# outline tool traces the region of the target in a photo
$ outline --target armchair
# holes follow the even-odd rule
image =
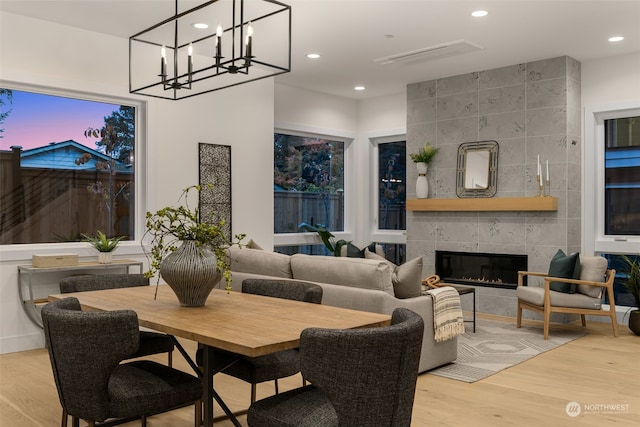
[[[615,276],[615,269],[607,270],[607,260],[601,257],[580,257],[580,279],[575,279],[551,277],[546,273],[522,271],[518,271],[518,286],[516,292],[518,302],[516,327],[521,327],[523,309],[539,312],[543,314],[543,333],[544,339],[548,339],[551,313],[568,313],[580,315],[582,326],[586,327],[586,315],[610,317],[614,336],[618,336],[613,283]],[[551,290],[551,282],[561,282],[576,285],[576,293],[568,293]],[[544,285],[540,287],[523,285],[525,276],[535,276],[544,278]],[[602,302],[606,291],[610,306],[608,311],[603,310]]]
[[[161,364],[147,360],[120,363],[137,351],[139,343],[139,326],[136,313],[129,310],[98,312],[83,312],[77,298],[65,298],[45,305],[42,310],[45,337],[55,382],[63,412],[61,427],[66,427],[69,414],[73,417],[73,425],[78,427],[80,419],[86,420],[91,427],[102,421],[116,419],[142,419],[142,427],[146,426],[146,417],[195,403],[194,425],[199,426],[203,385],[199,378]]]
[[[81,292],[110,289],[143,286],[149,286],[149,279],[140,274],[107,274],[103,275],[80,275],[63,278],[59,283],[60,293]],[[140,340],[139,346],[137,352],[130,358],[135,358],[164,353],[167,352],[168,366],[172,366],[172,356],[175,345],[174,338],[170,335],[156,332],[141,330],[139,334]]]
[[[336,330],[312,328],[303,331],[300,338],[301,370],[303,377],[312,384],[257,401],[249,409],[247,420],[249,427],[299,427],[322,426],[357,427],[410,426],[420,357],[424,323],[419,315],[405,308],[397,308],[392,315],[391,326],[348,330]]]

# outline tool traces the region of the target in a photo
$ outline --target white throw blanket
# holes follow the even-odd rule
[[[438,343],[452,338],[462,334],[465,332],[459,294],[455,289],[449,286],[443,286],[438,288],[429,290],[426,292],[432,296],[433,305],[434,327],[434,338]]]

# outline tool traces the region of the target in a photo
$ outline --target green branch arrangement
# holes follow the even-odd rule
[[[176,207],[171,206],[160,209],[154,213],[146,212],[146,230],[143,236],[143,250],[145,238],[151,236],[149,252],[145,251],[149,264],[149,270],[144,273],[148,278],[159,272],[161,263],[166,256],[176,250],[180,241],[193,241],[199,248],[208,248],[214,252],[217,259],[217,268],[224,276],[226,283],[225,290],[231,291],[232,276],[228,256],[228,248],[235,245],[241,247],[241,242],[247,234],[237,234],[231,239],[224,234],[225,221],[221,220],[216,223],[209,223],[201,220],[199,208],[189,208],[188,199],[190,191],[194,190],[200,193],[201,185],[194,185],[184,189],[178,201],[184,198],[184,205]]]

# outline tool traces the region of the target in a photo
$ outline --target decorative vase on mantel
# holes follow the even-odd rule
[[[160,274],[177,296],[181,306],[188,307],[203,307],[209,295],[221,278],[222,274],[217,269],[217,259],[213,251],[204,247],[199,247],[195,241],[184,241],[176,250],[165,257],[160,264]]]
[[[428,167],[427,163],[419,162],[415,163],[417,168],[418,176],[416,183],[416,198],[428,198],[428,194],[429,188],[427,179],[426,175]]]

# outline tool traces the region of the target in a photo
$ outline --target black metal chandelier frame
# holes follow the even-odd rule
[[[183,12],[178,11],[178,0],[175,0],[175,11],[174,15],[152,26],[133,35],[129,39],[129,93],[136,93],[159,98],[177,100],[215,91],[249,82],[271,77],[291,71],[291,6],[287,5],[276,0],[260,0],[264,2],[276,5],[278,9],[250,20],[245,20],[245,0],[232,0],[232,25],[221,29],[222,33],[231,32],[231,57],[222,56],[220,28],[217,33],[211,34],[189,41],[181,43],[179,39],[179,20],[188,15],[216,3],[221,0],[211,0]],[[167,45],[166,48],[173,51],[171,66],[173,78],[167,72],[167,63],[165,57],[161,58],[161,70],[156,81],[137,88],[133,88],[132,79],[133,72],[132,67],[132,43],[136,42],[148,44],[162,49],[164,55],[165,45],[142,38],[141,36],[173,22],[173,45]],[[286,66],[272,64],[261,60],[252,54],[251,39],[251,34],[246,35],[246,30],[254,23],[282,13],[288,13],[288,57]],[[190,91],[199,82],[227,74],[242,74],[248,77],[250,68],[256,64],[274,70],[270,74],[264,75],[185,95],[178,97],[178,92],[183,90]],[[214,64],[193,71],[191,45],[202,42],[211,39],[215,44]],[[179,51],[185,48],[189,49],[187,72],[179,74]],[[144,91],[162,85],[163,91],[171,93],[166,95],[155,95]],[[247,37],[248,43],[237,43],[236,33],[241,41]]]

